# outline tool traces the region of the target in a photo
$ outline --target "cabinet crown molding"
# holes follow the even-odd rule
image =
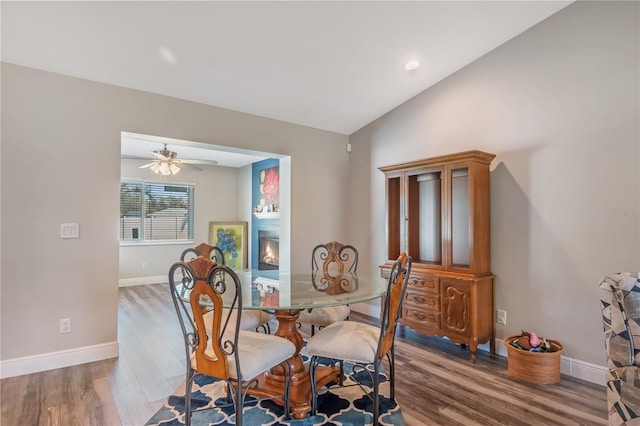
[[[485,152],[477,150],[471,150],[462,152],[434,157],[415,161],[397,164],[379,167],[379,170],[386,173],[401,170],[437,165],[443,165],[463,162],[468,161],[473,161],[477,163],[489,165],[495,157],[495,154]]]

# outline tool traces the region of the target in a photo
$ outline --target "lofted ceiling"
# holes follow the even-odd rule
[[[273,2],[269,1],[111,1],[107,2],[1,1],[0,5],[1,19],[1,59],[6,62],[165,95],[348,135],[571,3],[567,1],[292,1]],[[408,60],[419,60],[421,67],[407,72],[403,67]]]

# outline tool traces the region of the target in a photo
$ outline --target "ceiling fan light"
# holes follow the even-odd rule
[[[169,166],[170,172],[175,175],[176,174],[180,171],[180,167],[177,165],[173,163],[172,162]]]
[[[171,173],[169,166],[167,162],[162,162],[160,165],[160,172],[164,175],[170,175]]]
[[[154,173],[158,174],[160,171],[160,165],[156,163],[154,163],[154,164],[150,166],[150,168]]]

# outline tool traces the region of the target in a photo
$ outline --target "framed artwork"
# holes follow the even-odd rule
[[[280,178],[279,173],[279,167],[273,167],[265,169],[259,171],[259,185],[260,199],[259,204],[262,208],[262,211],[274,211],[278,209],[279,201],[279,182]]]
[[[209,222],[209,244],[220,248],[224,255],[225,264],[235,270],[247,269],[247,232],[248,222],[239,221],[237,222]]]

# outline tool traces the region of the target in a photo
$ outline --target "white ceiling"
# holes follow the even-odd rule
[[[571,3],[567,1],[316,1],[251,2],[245,1],[219,1],[63,2],[1,1],[1,59],[6,62],[175,97],[348,135]],[[416,59],[422,64],[414,71],[404,71],[405,62]],[[123,144],[123,154],[132,155]]]
[[[125,156],[145,158],[147,160],[138,160],[142,166],[154,158],[150,152],[163,149],[167,143],[167,150],[177,152],[177,159],[213,160],[217,162],[219,166],[239,168],[268,158],[278,158],[279,156],[275,154],[236,149],[231,147],[219,146],[189,141],[126,132],[122,132],[121,139],[121,155]],[[199,168],[204,168],[209,166],[203,165],[198,165]]]

